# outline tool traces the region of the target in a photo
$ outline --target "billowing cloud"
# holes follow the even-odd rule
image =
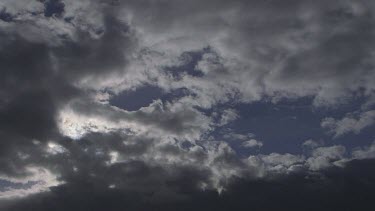
[[[331,166],[336,161],[343,159],[346,151],[345,147],[341,146],[332,146],[330,147],[321,147],[317,148],[312,151],[312,155],[307,161],[308,165],[311,170],[317,170]]]

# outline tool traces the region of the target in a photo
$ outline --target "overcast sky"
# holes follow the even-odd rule
[[[375,2],[371,0],[310,1],[305,0],[23,0],[0,0],[0,210],[9,211],[33,210],[46,211],[200,210],[328,210],[374,210],[375,178]]]

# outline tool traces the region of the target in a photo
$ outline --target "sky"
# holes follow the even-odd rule
[[[311,1],[305,0],[189,0],[1,0],[0,5],[0,210],[9,211],[34,210],[78,211],[169,210],[256,210],[260,211],[299,210],[374,210],[375,178],[375,2],[370,0]]]

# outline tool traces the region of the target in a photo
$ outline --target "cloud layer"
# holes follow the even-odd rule
[[[374,68],[374,3],[370,1],[315,2],[287,0],[283,1],[223,1],[217,0],[195,1],[133,1],[59,0],[19,1],[5,0],[0,3],[0,173],[0,208],[6,210],[23,210],[30,207],[36,210],[148,210],[152,209],[173,210],[226,210],[233,207],[239,210],[318,210],[369,209],[371,195],[375,194],[374,162],[374,133],[364,137],[338,142],[345,137],[359,135],[374,125],[375,73]],[[296,144],[281,138],[277,142],[281,145],[294,145],[300,152],[277,151],[278,146],[257,135],[257,131],[242,129],[251,124],[242,117],[251,112],[251,105],[262,103],[274,106],[273,113],[258,113],[267,120],[266,133],[273,133],[280,129],[271,127],[271,123],[281,119],[297,119],[304,115],[275,114],[285,101],[292,110],[307,100],[317,124],[310,131],[323,131],[305,142]],[[255,113],[251,123],[262,124]],[[297,128],[291,128],[285,133],[298,134]]]

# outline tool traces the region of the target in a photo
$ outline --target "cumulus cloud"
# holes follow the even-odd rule
[[[312,155],[311,157],[307,159],[307,163],[310,169],[314,171],[329,167],[335,164],[334,162],[343,159],[346,151],[346,147],[338,145],[337,146],[325,147],[321,147],[317,148],[312,151]]]

